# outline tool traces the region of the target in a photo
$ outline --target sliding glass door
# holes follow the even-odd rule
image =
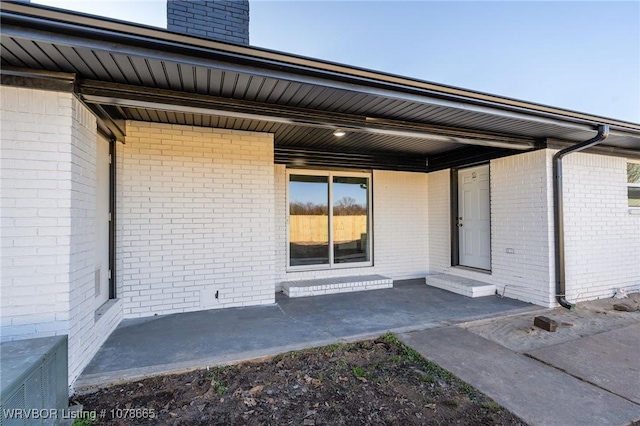
[[[351,177],[333,176],[333,183],[333,255],[334,263],[369,262],[368,242],[368,177]]]
[[[291,174],[289,181],[289,240],[290,266],[317,265],[329,265],[329,260],[329,200],[328,176],[298,175]]]
[[[366,266],[371,263],[370,208],[370,174],[356,173],[290,170],[288,174],[288,266],[292,269],[311,269],[356,266]]]

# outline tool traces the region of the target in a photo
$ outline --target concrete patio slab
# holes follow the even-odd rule
[[[291,299],[281,296],[277,297],[277,305],[204,311],[146,318],[125,320],[107,340],[76,382],[75,388],[79,393],[97,387],[151,375],[235,362],[342,341],[351,341],[380,335],[387,331],[404,332],[498,316],[540,311],[540,307],[512,300],[493,297],[471,299],[442,290],[426,286],[423,279],[395,283],[392,289]]]
[[[459,327],[454,326],[401,334],[398,338],[421,354],[480,390],[530,425],[586,426],[625,425],[640,418],[640,405],[585,382],[550,366],[508,349]]]
[[[598,334],[573,341],[567,344],[561,344],[532,351],[526,353],[534,358],[547,363],[587,382],[595,384],[615,394],[640,404],[640,323],[630,326]]]
[[[510,299],[503,299],[492,296],[473,299],[455,294],[451,292],[427,286],[423,280],[394,281],[394,288],[389,289],[348,294],[338,294],[309,298],[295,299],[277,298],[277,302],[285,314],[293,319],[317,326],[338,338],[378,335],[387,331],[401,332],[442,326],[490,318],[545,311],[544,308]]]

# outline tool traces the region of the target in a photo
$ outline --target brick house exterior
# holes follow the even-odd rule
[[[1,92],[2,165],[1,204],[2,209],[1,340],[69,334],[69,377],[71,385],[121,319],[212,309],[271,304],[284,281],[379,274],[397,280],[444,274],[490,284],[504,296],[546,307],[556,307],[552,157],[559,147],[593,137],[595,124],[605,122],[618,127],[605,152],[594,149],[568,156],[564,164],[567,299],[574,302],[611,296],[618,288],[640,289],[640,213],[628,205],[627,163],[640,157],[640,125],[595,117],[571,139],[550,143],[557,135],[540,124],[540,134],[548,132],[549,142],[526,149],[501,151],[488,147],[473,151],[456,139],[456,161],[439,163],[444,152],[425,151],[414,159],[416,135],[405,139],[382,127],[355,129],[365,138],[359,153],[337,149],[318,155],[321,144],[296,147],[299,152],[286,145],[286,135],[301,131],[303,141],[319,139],[321,133],[345,127],[339,111],[323,117],[336,123],[309,125],[319,109],[307,112],[306,122],[282,132],[264,122],[291,124],[285,119],[290,109],[280,109],[266,96],[258,106],[264,118],[223,95],[228,88],[221,84],[220,94],[200,94],[172,107],[157,94],[175,87],[123,87],[121,82],[109,88],[114,99],[126,90],[137,92],[117,108],[131,108],[137,115],[116,118],[116,104],[100,95],[100,85],[70,74],[46,74],[23,67],[5,51]],[[367,234],[369,264],[296,269],[288,264],[289,174],[297,170],[362,174],[367,180],[370,230]],[[490,267],[486,270],[463,267],[452,260],[455,218],[452,214],[454,172],[479,164],[488,165],[490,185]],[[41,11],[34,5],[3,5],[3,41],[26,39],[17,20],[39,13],[51,21],[74,20],[74,15]],[[101,195],[107,190],[99,175],[99,164],[113,163],[113,240],[110,244],[96,233]],[[263,85],[284,86],[281,99],[295,83],[308,98],[330,86],[328,80],[318,81],[292,71],[290,76],[275,73]],[[105,244],[113,251],[112,298],[99,289],[106,281]],[[404,147],[379,157],[362,155],[367,145],[389,146],[395,142]],[[353,85],[339,95],[366,106],[370,94]],[[218,102],[208,115],[224,116],[220,109],[229,108],[226,120],[206,125],[205,102]],[[179,36],[158,30],[137,29],[147,37],[175,39]],[[136,27],[120,24],[114,29],[123,44]],[[204,43],[212,56],[236,46]],[[99,147],[101,138],[108,138],[115,155],[110,159]],[[514,121],[537,118],[539,113],[533,105]],[[498,135],[480,127],[474,143]],[[131,65],[139,59],[135,51],[123,49],[111,57],[131,55]],[[203,41],[181,35],[184,49]],[[254,130],[240,129],[242,120],[260,123]],[[193,76],[200,77],[199,58],[193,59]],[[180,122],[180,114],[193,114],[194,123]],[[241,46],[255,56],[275,54]],[[280,65],[298,60],[279,54]],[[403,94],[384,92],[392,103]],[[464,131],[464,125],[448,127],[453,134]],[[390,139],[375,139],[381,130],[389,133]],[[75,45],[79,40],[60,40],[61,45]],[[251,69],[270,69],[256,61]],[[146,116],[134,111],[134,106],[149,111]],[[335,163],[340,155],[349,157],[341,165]],[[210,81],[219,70],[209,67]],[[96,20],[79,25],[103,25]],[[427,96],[418,101],[427,104],[433,100]],[[562,116],[553,125],[563,126]],[[236,81],[250,81],[242,75]]]

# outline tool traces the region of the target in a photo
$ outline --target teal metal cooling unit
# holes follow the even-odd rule
[[[7,342],[0,344],[1,401],[0,414],[0,426],[21,425],[55,425],[60,423],[68,406],[68,361],[67,336],[48,337]]]

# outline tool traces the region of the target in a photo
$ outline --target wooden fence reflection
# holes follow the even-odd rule
[[[317,215],[291,215],[289,224],[290,242],[300,244],[314,244],[328,242],[328,217]],[[363,234],[367,233],[367,215],[352,215],[350,216],[334,216],[333,220],[334,232],[334,242],[342,242],[360,240]]]

